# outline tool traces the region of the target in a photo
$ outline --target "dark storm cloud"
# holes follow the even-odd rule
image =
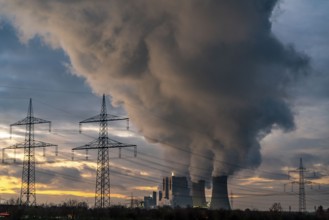
[[[13,176],[19,178],[21,177],[21,169],[19,168],[21,168],[17,163],[16,166],[11,167],[11,166],[8,165],[10,164],[1,164],[1,168],[0,175],[3,176]]]
[[[36,38],[30,41],[26,44],[22,44],[19,40],[14,29],[9,23],[4,21],[1,26],[0,31],[0,40],[7,43],[0,44],[0,110],[2,115],[0,123],[1,123],[2,132],[9,132],[9,125],[18,121],[26,117],[29,102],[29,98],[32,98],[34,116],[52,121],[52,132],[48,133],[48,127],[44,125],[35,126],[35,139],[59,145],[60,151],[67,151],[78,144],[77,137],[71,136],[78,134],[78,122],[86,117],[96,114],[100,109],[100,100],[92,94],[88,87],[81,78],[68,74],[69,71],[67,65],[69,61],[62,50],[53,50],[44,44],[40,39]],[[25,130],[24,126],[13,127],[13,135],[18,135],[22,137],[15,136],[11,141],[9,137],[1,137],[0,142],[3,148],[8,147],[14,143],[12,141],[20,142],[24,141]],[[85,136],[80,135],[78,139],[82,143],[88,140]],[[54,148],[47,150],[47,156],[53,156]]]
[[[69,188],[73,189],[84,184],[85,182],[82,177],[81,174],[81,170],[77,169],[78,168],[60,167],[53,167],[50,169],[36,168],[37,177],[36,180],[39,183],[50,185],[52,184],[61,189],[65,188],[65,189]]]
[[[184,161],[190,166],[176,167],[179,174],[190,172],[192,180],[203,178],[208,179],[211,175],[230,174],[242,167],[256,167],[261,163],[259,141],[269,133],[274,126],[288,131],[294,128],[294,118],[290,106],[289,88],[298,79],[307,72],[308,59],[291,47],[286,47],[272,35],[270,17],[277,0],[232,0],[158,1],[145,0],[141,1],[100,1],[96,3],[88,1],[70,2],[38,1],[0,1],[1,13],[11,20],[19,32],[22,42],[38,36],[46,43],[54,48],[61,48],[68,54],[74,73],[83,76],[97,93],[109,93],[113,96],[115,103],[123,103],[134,123],[148,140],[166,145],[167,156],[175,160]],[[204,169],[195,169],[201,164]]]
[[[290,164],[295,167],[299,167],[300,163],[300,159],[302,159],[304,168],[305,166],[309,167],[312,164],[319,163],[317,162],[321,161],[319,156],[313,154],[307,153],[300,153],[292,157],[291,162]]]
[[[312,104],[317,101],[322,102],[327,100],[329,94],[328,89],[329,73],[328,75],[329,61],[329,46],[328,42],[329,34],[329,29],[327,26],[329,2],[327,1],[315,1],[311,2],[306,0],[293,0],[289,1],[284,1],[281,8],[283,10],[273,23],[273,28],[276,35],[283,41],[290,44],[292,43],[301,50],[306,52],[311,57],[311,65],[315,72],[312,77],[308,78],[307,82],[303,82],[303,84],[298,91],[298,93],[303,95],[307,102],[311,102]]]
[[[259,177],[267,179],[278,180],[289,180],[288,171],[281,169],[286,166],[286,161],[282,158],[276,156],[274,157],[268,155],[261,158],[267,163],[262,163],[262,165],[258,171],[260,172],[255,171]]]
[[[23,118],[27,115],[28,101],[29,98],[33,98],[34,112],[36,116],[51,120],[56,120],[61,122],[68,121],[74,117],[75,123],[85,115],[89,115],[90,111],[98,109],[99,102],[91,93],[89,89],[84,83],[82,79],[68,74],[69,71],[67,66],[68,60],[64,53],[60,50],[52,50],[37,38],[33,39],[27,44],[21,44],[14,29],[5,21],[0,29],[0,38],[1,42],[7,42],[0,45],[0,68],[1,72],[0,79],[1,106],[0,110],[4,116],[1,121],[2,124],[10,124],[16,122],[8,120],[15,118],[18,120]],[[89,103],[88,108],[81,108],[85,103]]]

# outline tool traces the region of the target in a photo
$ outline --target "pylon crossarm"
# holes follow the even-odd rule
[[[128,120],[128,118],[126,117],[117,116],[109,114],[101,115],[99,115],[101,114],[97,115],[87,119],[80,122],[79,122],[80,124],[85,123],[91,123],[103,121],[113,121],[124,120]]]
[[[298,173],[299,171],[299,169],[295,169],[297,170],[292,170],[288,171],[288,174],[293,173]]]
[[[136,145],[129,144],[125,144],[111,139],[106,137],[104,138],[98,138],[87,144],[79,147],[74,148],[71,150],[83,150],[92,149],[109,148],[119,148],[132,147],[136,147]],[[102,142],[107,143],[103,146],[105,147],[99,146],[100,141],[101,142]],[[104,139],[106,140],[101,140]]]
[[[42,119],[34,117],[27,117],[17,122],[10,125],[11,127],[14,126],[26,125],[31,124],[40,124],[47,123],[51,124],[51,122],[47,120]]]
[[[32,117],[27,117],[17,122],[10,125],[10,137],[11,139],[12,131],[12,127],[15,126],[38,124],[49,124],[49,133],[51,130],[51,121],[48,121],[43,119]]]
[[[314,182],[307,180],[306,181],[305,179],[304,184],[314,184]]]
[[[59,146],[57,145],[56,145],[40,141],[36,141],[29,147],[34,148],[41,148],[46,147]],[[26,143],[24,142],[20,142],[22,143],[18,143],[14,145],[13,145],[2,149],[19,149],[24,148],[26,147]]]
[[[95,140],[89,143],[82,146],[77,147],[73,148],[72,147],[72,151],[79,150],[85,150],[89,149],[93,148],[91,149],[95,149],[98,147],[96,147],[98,143],[98,139]]]
[[[53,144],[40,141],[35,141],[34,145],[31,146],[35,148],[44,147],[57,147],[58,145]]]

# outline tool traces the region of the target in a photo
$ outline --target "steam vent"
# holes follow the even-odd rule
[[[213,177],[212,182],[213,186],[212,187],[212,197],[210,207],[212,209],[221,209],[230,210],[230,206],[227,189],[227,176],[216,176],[218,177]]]
[[[206,207],[207,203],[206,205],[205,190],[205,181],[203,180],[199,180],[197,183],[193,182],[192,183],[193,206],[194,207]]]

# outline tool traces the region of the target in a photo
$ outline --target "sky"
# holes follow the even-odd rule
[[[295,170],[299,165],[299,159],[303,158],[304,165],[310,172],[306,175],[315,184],[306,187],[307,210],[313,211],[315,206],[328,207],[329,179],[328,146],[329,116],[328,87],[329,43],[328,12],[329,2],[325,0],[308,1],[304,0],[228,1],[147,1],[133,2],[121,1],[73,2],[31,1],[4,1],[0,0],[0,143],[2,148],[24,141],[25,127],[14,127],[11,140],[8,126],[26,117],[29,99],[32,97],[34,116],[52,121],[52,131],[48,133],[48,127],[43,125],[35,126],[35,139],[58,145],[59,153],[56,157],[53,148],[47,149],[45,158],[42,151],[37,151],[36,182],[37,203],[59,203],[73,198],[93,205],[96,168],[96,151],[90,151],[86,162],[84,152],[76,152],[72,162],[71,149],[88,143],[98,136],[98,124],[83,126],[83,132],[79,135],[79,122],[99,113],[101,108],[101,94],[107,94],[107,109],[110,114],[130,117],[130,129],[126,130],[126,123],[109,123],[109,137],[124,143],[137,145],[138,153],[136,159],[130,150],[123,151],[122,158],[118,158],[118,152],[111,149],[111,204],[128,204],[132,194],[137,198],[149,195],[161,184],[162,177],[173,174],[187,176],[192,182],[204,178],[207,183],[207,201],[211,199],[211,176],[229,175],[229,191],[233,196],[233,208],[268,210],[274,202],[280,202],[284,210],[298,210],[298,185],[287,184],[298,177],[292,174],[288,180],[288,170]],[[0,164],[0,194],[2,201],[19,197],[22,166],[22,151],[16,150],[17,163],[13,163],[14,151],[6,150],[5,163]]]

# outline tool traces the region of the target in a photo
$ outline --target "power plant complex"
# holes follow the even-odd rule
[[[158,200],[156,205],[159,206],[182,207],[182,208],[191,207],[195,207],[215,209],[222,209],[229,210],[231,209],[228,195],[227,184],[227,176],[218,176],[212,178],[212,193],[210,205],[209,207],[206,200],[205,185],[205,180],[200,180],[197,182],[192,182],[189,184],[188,178],[184,176],[172,176],[170,177],[164,177],[159,192]]]
[[[191,181],[187,176],[177,176],[173,175],[164,177],[160,186],[158,192],[153,191],[152,195],[144,197],[144,201],[136,200],[131,195],[131,208],[135,205],[146,208],[146,209],[164,206],[168,206],[174,208],[179,207],[183,208],[194,207],[214,209],[231,210],[231,206],[228,194],[228,175],[213,176],[211,183],[211,195],[206,189],[206,180],[201,179],[197,181]],[[96,140],[80,147],[73,148],[72,153],[76,150],[86,150],[86,159],[88,159],[88,150],[93,149],[98,149],[97,160],[95,198],[95,208],[110,208],[110,176],[109,149],[117,148],[119,151],[119,158],[121,158],[121,149],[124,148],[134,147],[134,158],[137,154],[136,145],[122,143],[109,138],[108,135],[108,122],[115,121],[128,120],[128,118],[107,114],[106,108],[105,95],[103,95],[102,102],[101,113],[97,115],[82,121],[78,124],[97,122],[100,123],[99,136]],[[11,135],[13,126],[26,126],[25,141],[2,149],[2,163],[6,163],[5,150],[14,150],[14,156],[13,161],[16,162],[16,149],[24,149],[23,160],[23,166],[20,197],[18,201],[18,205],[29,206],[36,206],[36,176],[35,172],[36,160],[35,148],[43,148],[43,156],[45,156],[45,147],[56,147],[55,156],[58,156],[58,152],[57,145],[34,140],[34,126],[37,124],[49,124],[49,132],[51,122],[43,119],[34,117],[32,105],[32,100],[30,98],[27,116],[23,119],[10,125],[10,133]],[[306,212],[305,184],[312,184],[311,181],[306,180],[305,174],[307,170],[303,165],[302,157],[300,160],[300,164],[298,168],[290,171],[299,174],[299,181],[293,181],[289,183],[293,184],[298,183],[299,187],[298,200],[299,198],[299,212]],[[74,158],[74,154],[72,154],[72,161]],[[207,197],[211,198],[207,202]],[[129,128],[127,123],[127,129]]]

